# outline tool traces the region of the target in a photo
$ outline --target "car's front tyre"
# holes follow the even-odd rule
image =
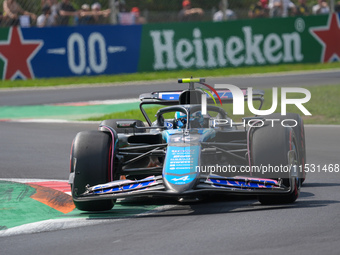
[[[288,167],[293,164],[293,165],[297,166],[299,161],[299,156],[296,137],[293,129],[289,127],[275,126],[266,125],[266,126],[254,128],[252,135],[251,146],[251,151],[252,165],[257,166],[260,171],[265,165],[269,170],[271,166],[274,169],[284,169],[279,166]],[[256,173],[258,177],[272,179],[282,179],[283,184],[287,187],[290,187],[290,182],[295,181],[294,189],[290,194],[276,195],[261,195],[257,197],[262,204],[278,204],[293,203],[298,198],[300,185],[297,178],[292,178],[293,167],[289,172],[286,172],[287,168],[283,171],[277,172],[273,170],[272,172],[266,171],[267,172]],[[289,151],[293,151],[294,158],[289,157]]]
[[[84,193],[87,185],[93,186],[94,185],[106,183],[111,181],[112,171],[111,167],[112,153],[112,139],[108,132],[94,131],[85,131],[77,134],[74,140],[71,151],[71,163],[70,165],[71,171],[74,175],[73,183],[71,185],[73,199]],[[111,200],[85,201],[74,201],[74,203],[77,209],[84,211],[103,211],[112,209],[115,201]]]

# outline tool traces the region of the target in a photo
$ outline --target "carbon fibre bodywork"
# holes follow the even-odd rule
[[[149,127],[138,127],[134,121],[117,121],[116,126],[101,125],[101,131],[109,134],[111,138],[111,154],[108,172],[109,181],[105,183],[96,183],[85,187],[84,192],[79,193],[74,186],[74,181],[77,176],[77,165],[71,162],[70,184],[73,186],[72,195],[75,202],[110,200],[118,198],[146,196],[193,197],[201,194],[218,192],[240,195],[244,194],[289,196],[300,188],[299,175],[297,171],[297,149],[289,149],[284,157],[289,168],[289,174],[284,177],[270,178],[265,176],[242,171],[242,167],[250,166],[254,163],[252,157],[252,137],[256,124],[248,126],[224,124],[220,125],[211,125],[211,119],[228,119],[226,112],[220,107],[208,105],[206,110],[216,113],[215,117],[203,116],[202,120],[199,125],[192,120],[190,116],[201,109],[201,104],[194,100],[186,100],[186,104],[181,104],[181,97],[184,91],[166,91],[140,95],[141,102],[140,108]],[[163,117],[172,112],[183,112],[186,117],[186,127],[176,128],[175,120]],[[156,113],[156,121],[152,123],[142,106],[147,104],[166,105]],[[229,91],[220,91],[222,102],[233,102]],[[255,90],[253,97],[263,103],[263,92]],[[217,163],[222,166],[229,167],[229,171],[216,172]],[[123,132],[117,133],[117,127],[133,130],[131,132]],[[192,86],[189,92],[196,91]],[[266,120],[263,118],[254,118],[262,121]],[[147,132],[140,132],[143,128]],[[289,128],[288,132],[294,132]],[[287,142],[293,143],[293,139]],[[212,166],[216,166],[213,171]]]

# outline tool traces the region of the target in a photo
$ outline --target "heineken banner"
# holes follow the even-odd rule
[[[77,76],[107,74],[130,73],[137,72],[140,44],[142,26],[79,26],[77,27],[28,28],[13,27],[0,29],[0,73],[3,79],[18,79],[52,77]]]
[[[301,17],[262,19],[240,20],[214,23],[212,22],[153,24],[125,26],[91,26],[36,28],[22,28],[18,27],[0,28],[0,71],[1,79],[20,79],[52,77],[96,75],[171,70],[231,67],[280,64],[287,63],[309,63],[338,61],[340,54],[340,28],[339,15],[328,15]]]
[[[213,68],[277,64],[288,63],[306,63],[335,61],[340,55],[340,28],[338,16],[322,16],[317,16],[286,18],[260,19],[233,21],[219,23],[194,23],[158,24],[143,26],[142,48],[138,71],[172,70],[190,68]]]

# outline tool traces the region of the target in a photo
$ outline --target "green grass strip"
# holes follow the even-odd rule
[[[169,71],[141,73],[114,75],[86,76],[71,77],[57,78],[41,79],[27,80],[1,81],[0,88],[38,87],[47,87],[65,85],[88,84],[118,83],[136,81],[166,80],[171,79],[194,77],[213,77],[237,75],[262,74],[280,72],[317,70],[340,68],[340,62],[336,62],[332,63],[323,63],[278,65],[247,67],[239,67],[235,68],[229,67],[227,68],[211,69]]]
[[[311,99],[308,103],[304,104],[307,110],[311,112],[312,116],[303,116],[302,112],[295,106],[289,105],[287,107],[287,112],[292,112],[299,113],[303,118],[305,124],[340,124],[340,109],[339,105],[340,95],[340,84],[338,85],[333,85],[315,86],[306,88],[311,92]],[[138,109],[122,112],[116,112],[100,116],[90,118],[87,120],[119,119],[123,118],[132,119],[138,119],[145,120]],[[247,106],[245,106],[245,116],[232,116],[232,104],[224,105],[224,109],[227,111],[229,116],[235,121],[241,121],[242,117],[249,117],[254,115],[249,111]],[[272,89],[265,89],[265,101],[262,110],[270,109],[272,102]],[[160,107],[153,107],[146,110],[146,111],[149,116],[154,122],[155,118],[154,115]],[[280,89],[278,92],[278,106],[276,112],[281,112],[281,102]],[[301,97],[301,94],[295,93],[288,93],[287,97],[292,99]],[[255,102],[254,105],[256,107]]]

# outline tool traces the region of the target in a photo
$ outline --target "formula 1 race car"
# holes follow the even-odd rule
[[[140,120],[112,119],[102,121],[97,131],[85,131],[77,134],[72,144],[69,182],[71,186],[73,200],[78,210],[91,211],[111,210],[117,198],[150,196],[159,197],[174,197],[178,199],[198,198],[207,194],[223,193],[239,195],[257,195],[261,204],[293,203],[298,197],[301,185],[305,178],[304,166],[306,162],[305,139],[303,122],[300,116],[292,113],[282,116],[276,113],[261,117],[243,118],[243,122],[233,123],[224,109],[216,104],[217,99],[221,104],[233,102],[233,93],[227,89],[216,89],[205,83],[205,79],[187,79],[179,79],[179,83],[189,83],[189,88],[182,91],[163,91],[144,94],[140,96],[140,109],[145,119],[147,126]],[[146,113],[145,105],[160,105],[153,122]],[[262,108],[264,92],[259,90],[251,90],[251,99],[259,101],[259,109]],[[249,99],[248,89],[241,89],[245,100]],[[294,123],[287,126],[287,121]],[[284,119],[286,124],[281,125]]]

